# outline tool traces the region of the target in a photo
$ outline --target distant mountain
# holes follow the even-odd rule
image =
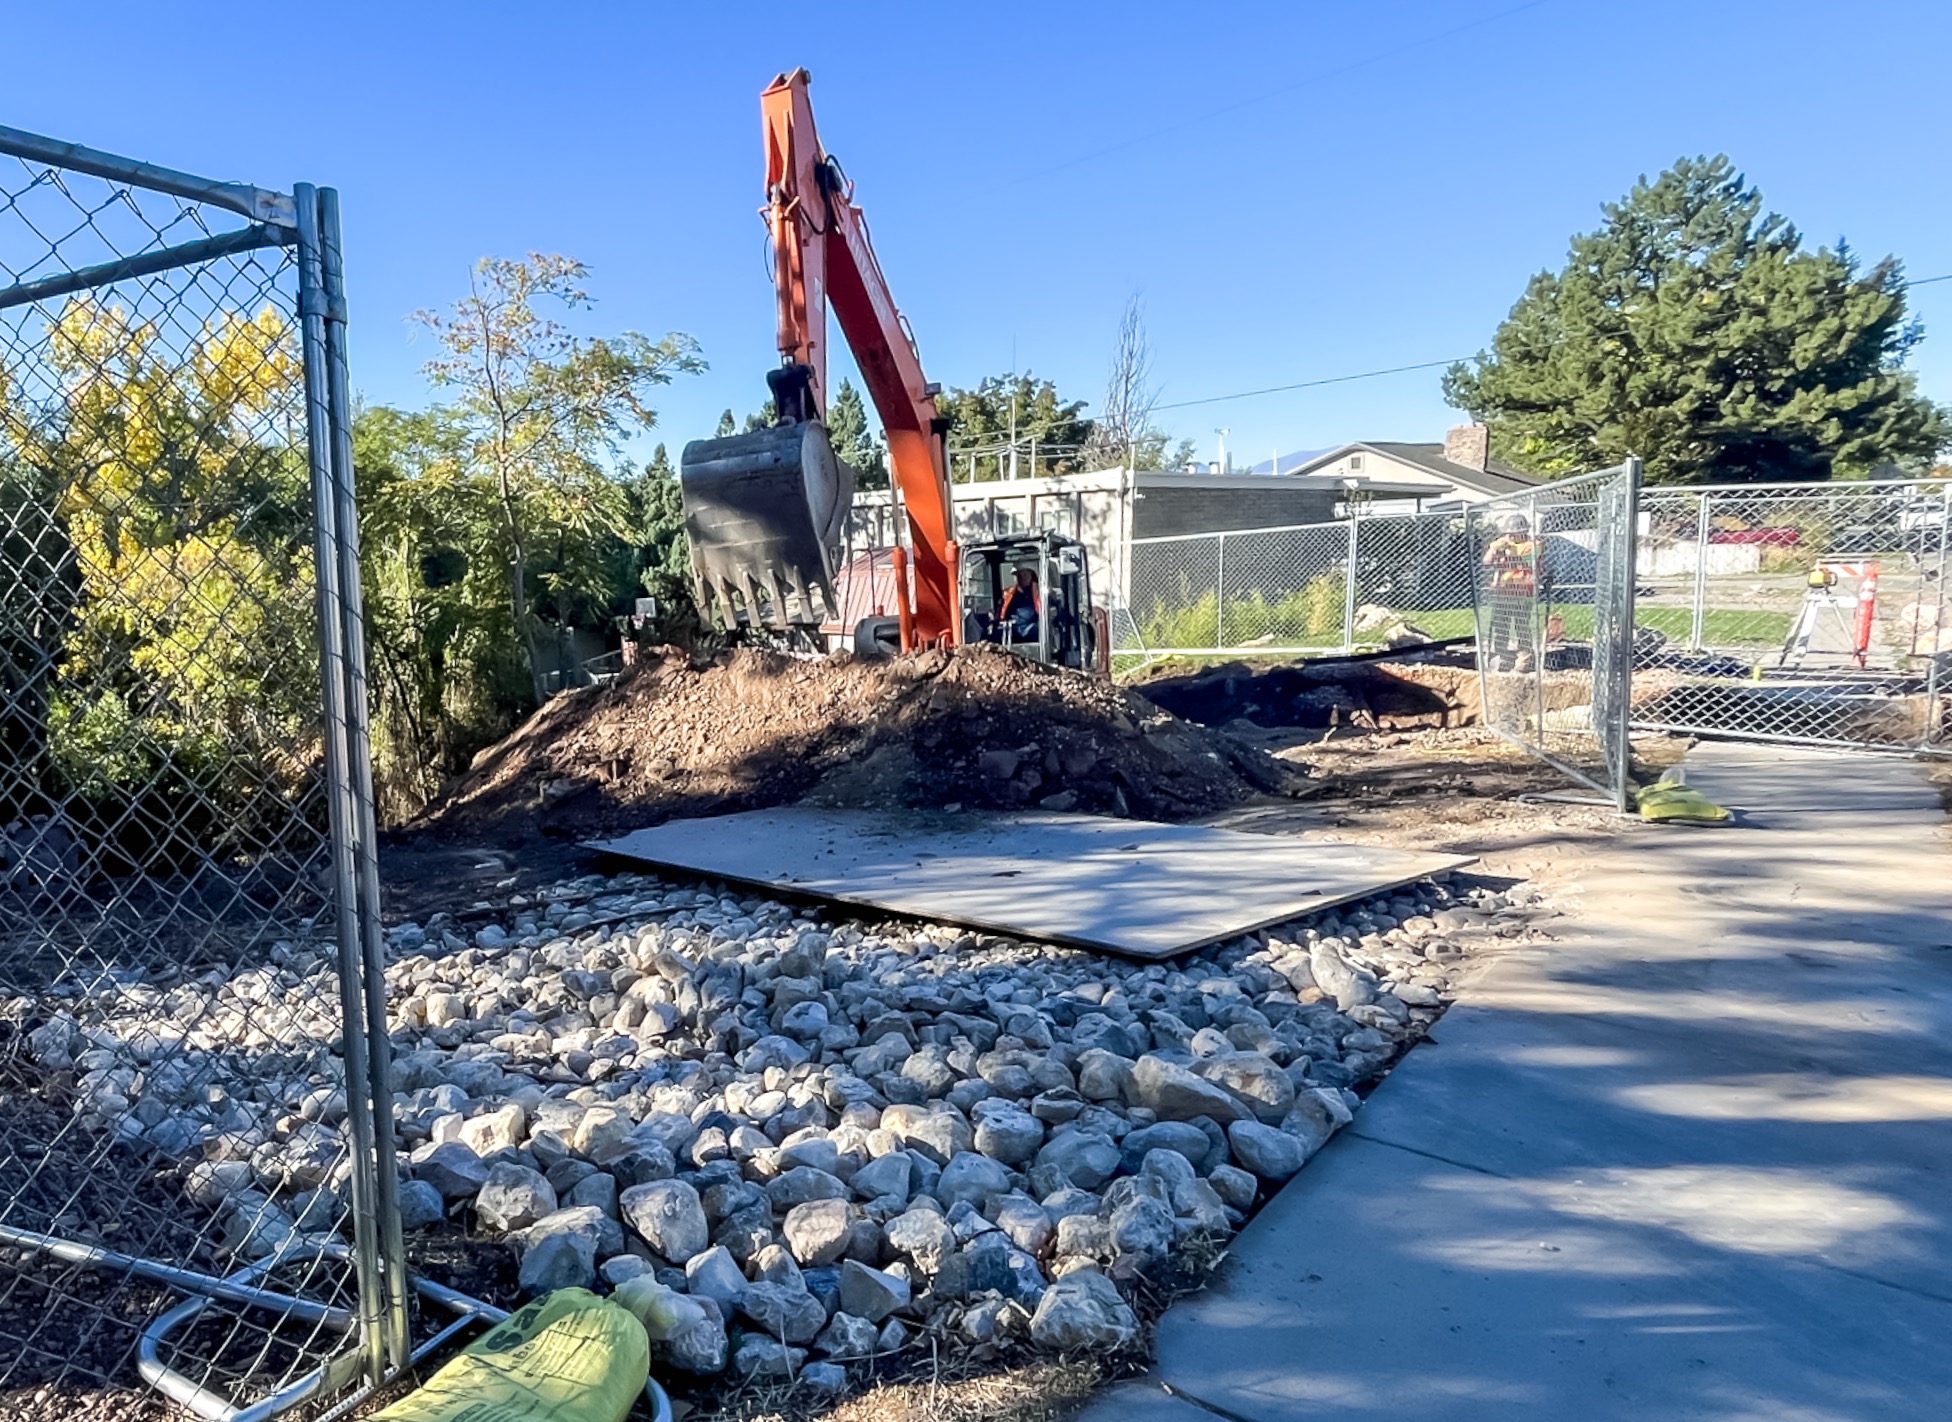
[[[1302,451],[1290,454],[1279,455],[1279,470],[1283,473],[1288,473],[1320,455],[1329,452],[1327,448]],[[1234,471],[1256,474],[1269,474],[1275,472],[1272,460],[1263,460],[1243,471],[1237,463]]]

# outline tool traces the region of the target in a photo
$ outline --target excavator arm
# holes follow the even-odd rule
[[[937,413],[936,395],[879,266],[850,181],[822,147],[814,124],[805,69],[777,77],[762,95],[766,154],[766,215],[772,237],[781,365],[768,374],[778,422],[772,429],[687,445],[681,476],[700,597],[706,606],[717,600],[728,623],[735,615],[730,591],[741,594],[749,618],[781,626],[820,621],[811,593],[818,589],[833,606],[834,558],[852,494],[852,471],[835,459],[826,437],[827,317],[830,305],[886,431],[892,475],[909,523],[913,602],[902,609],[903,650],[958,641],[956,553],[946,466],[945,422]],[[907,577],[897,577],[898,597],[907,591]]]

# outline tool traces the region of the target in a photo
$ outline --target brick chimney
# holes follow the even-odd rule
[[[1487,427],[1481,424],[1472,424],[1451,428],[1446,434],[1442,453],[1445,460],[1483,472],[1487,469],[1489,456],[1489,436]]]

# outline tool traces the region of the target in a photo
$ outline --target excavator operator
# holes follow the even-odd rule
[[[1015,581],[1005,592],[998,610],[996,625],[999,639],[1015,642],[1033,642],[1038,639],[1041,608],[1035,567],[1020,564],[1014,569]]]

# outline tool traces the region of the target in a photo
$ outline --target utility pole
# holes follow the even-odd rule
[[[1225,441],[1231,429],[1222,428],[1215,431],[1218,437],[1218,458],[1216,466],[1216,473],[1222,475],[1229,472],[1228,460]]]
[[[1017,397],[1013,389],[1011,404],[1009,442],[1009,478],[1015,480],[1018,476],[1017,435]],[[1014,371],[1012,376],[1014,384]]]

